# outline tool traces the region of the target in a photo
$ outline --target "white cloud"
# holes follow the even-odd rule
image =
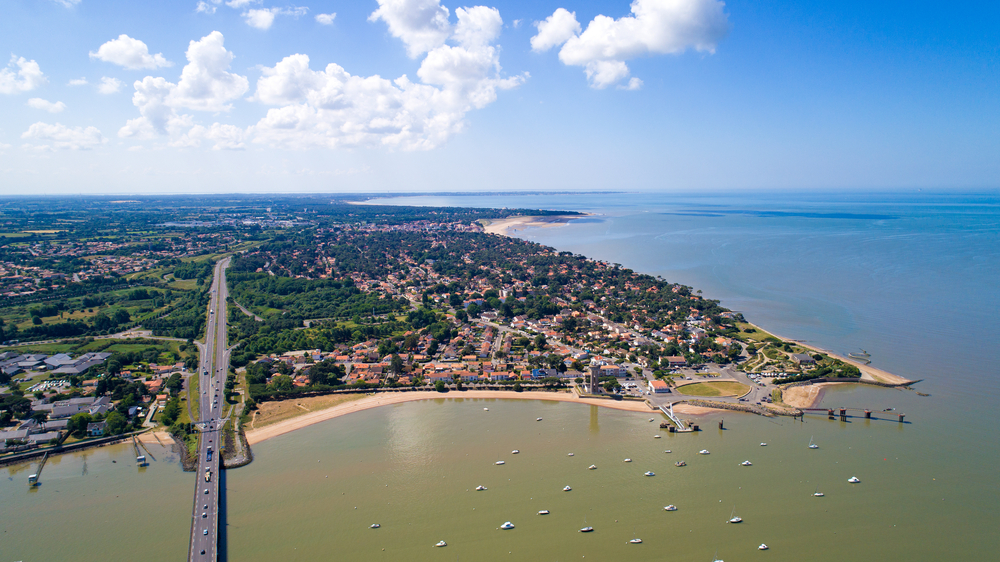
[[[520,27],[524,20],[520,19],[514,19],[512,23],[512,27],[516,29]]]
[[[67,8],[73,7],[81,2],[83,0],[53,0],[54,2],[59,4]]]
[[[97,87],[97,91],[102,94],[108,95],[118,93],[124,84],[116,78],[110,77],[102,77],[101,82]]]
[[[203,1],[199,1],[195,9],[196,13],[214,14],[217,10],[216,6],[214,6]]]
[[[323,13],[315,15],[315,21],[323,25],[331,25],[334,21],[336,17],[336,13],[322,14]]]
[[[235,55],[224,48],[224,37],[220,32],[215,31],[199,40],[190,42],[186,55],[189,62],[182,70],[179,82],[174,84],[161,77],[148,76],[134,83],[135,92],[132,99],[134,105],[139,109],[140,117],[130,120],[119,131],[119,137],[154,138],[168,135],[174,144],[195,126],[193,116],[178,113],[178,108],[201,111],[227,111],[232,108],[229,102],[242,96],[250,86],[247,78],[227,71]]]
[[[531,38],[530,43],[534,51],[543,52],[553,47],[564,43],[572,37],[580,33],[581,27],[576,18],[575,12],[570,12],[563,8],[558,8],[551,16],[540,22],[534,23],[539,32]]]
[[[496,90],[512,88],[522,84],[527,75],[501,79],[497,48],[483,43],[495,38],[502,23],[496,10],[456,10],[459,17],[460,46],[441,45],[430,51],[417,72],[422,84],[414,83],[405,75],[393,81],[377,76],[364,77],[351,75],[337,64],[330,64],[322,71],[310,70],[308,55],[298,54],[287,57],[273,67],[264,69],[252,100],[275,106],[252,128],[253,142],[292,148],[326,147],[331,148],[384,146],[409,150],[432,149],[463,129],[465,113],[496,101]]]
[[[558,57],[565,65],[583,66],[593,88],[604,88],[629,76],[629,71],[625,61],[636,57],[657,54],[675,54],[691,49],[701,52],[714,53],[717,43],[727,35],[730,26],[724,10],[724,2],[717,0],[634,0],[631,5],[632,15],[616,19],[601,15],[596,16],[581,34],[574,15],[561,8],[544,21],[537,24],[539,33],[530,41],[534,50],[543,51],[562,44]],[[570,33],[574,23],[577,27]]]
[[[226,1],[226,5],[232,8],[241,8],[250,4],[260,3],[260,0],[231,0],[227,2]]]
[[[217,123],[213,123],[210,127],[194,126],[182,137],[176,141],[171,143],[171,146],[180,147],[194,147],[199,146],[202,140],[214,141],[213,150],[245,150],[245,141],[246,131],[236,126]]]
[[[644,83],[642,80],[636,77],[632,77],[629,81],[626,86],[618,86],[619,89],[629,90],[632,91],[641,89]]]
[[[67,127],[59,123],[49,124],[42,122],[33,123],[22,135],[21,138],[38,140],[49,144],[29,145],[35,148],[49,149],[88,150],[107,142],[98,129],[94,127]]]
[[[298,17],[304,15],[309,9],[304,7],[294,7],[290,8],[273,8],[251,9],[241,14],[249,26],[262,30],[268,30],[272,25],[277,15],[288,15]]]
[[[440,0],[378,0],[379,8],[369,16],[369,21],[383,20],[388,27],[390,34],[402,40],[410,57],[414,58],[444,44],[451,33],[451,26],[449,22],[449,10],[440,4]]]
[[[88,53],[91,58],[118,65],[128,69],[152,69],[172,66],[173,63],[165,59],[161,53],[150,55],[146,44],[140,40],[132,38],[125,34],[121,34],[117,39],[111,40],[101,45],[97,51]]]
[[[69,86],[80,86],[87,85],[88,83],[87,79],[84,77],[76,79],[72,79],[66,84]]]
[[[11,94],[27,92],[43,85],[48,82],[36,61],[12,55],[7,67],[0,70],[0,94]],[[17,66],[17,73],[13,70]]]
[[[30,98],[27,103],[30,107],[52,113],[58,113],[64,111],[67,105],[60,101],[54,103],[41,98]]]

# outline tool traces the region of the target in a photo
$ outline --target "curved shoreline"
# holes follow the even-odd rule
[[[469,390],[445,393],[429,392],[413,392],[369,395],[361,399],[341,404],[299,416],[246,432],[247,442],[252,445],[280,435],[345,415],[378,407],[414,401],[438,399],[488,399],[535,400],[565,402],[599,406],[613,409],[637,412],[653,412],[645,402],[595,399],[577,397],[576,393],[535,391],[527,392]]]

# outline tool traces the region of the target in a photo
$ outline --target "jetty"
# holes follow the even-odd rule
[[[46,452],[43,456],[35,473],[29,475],[28,479],[29,483],[29,486],[34,487],[40,485],[40,479],[42,471],[47,460],[50,452]]]
[[[682,432],[694,432],[693,428],[688,426],[674,413],[672,408],[673,404],[672,403],[665,405],[660,405],[659,408],[675,426],[671,427],[671,431]]]

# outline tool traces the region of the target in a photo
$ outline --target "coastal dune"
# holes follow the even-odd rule
[[[585,215],[574,215],[570,216],[558,215],[550,216],[521,216],[498,219],[491,219],[483,229],[487,233],[510,236],[513,231],[520,228],[540,227],[544,228],[564,225],[574,218],[579,218]]]
[[[653,410],[644,402],[581,398],[574,393],[564,392],[530,392],[470,390],[443,394],[434,392],[420,392],[384,393],[369,395],[363,398],[274,423],[260,428],[256,428],[246,432],[247,442],[252,445],[283,434],[341,416],[373,408],[406,402],[435,399],[501,399],[558,401],[600,406],[620,410],[649,413]]]

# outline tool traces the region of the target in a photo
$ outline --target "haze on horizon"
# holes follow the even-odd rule
[[[597,190],[664,191],[793,189],[997,189],[1000,179],[1000,4],[980,2],[750,2],[743,0],[604,0],[491,1],[480,7],[443,0],[298,1],[290,5],[266,0],[190,0],[161,3],[84,0],[10,0],[0,21],[0,46],[9,59],[0,63],[0,195],[114,193],[246,192],[359,192]]]

